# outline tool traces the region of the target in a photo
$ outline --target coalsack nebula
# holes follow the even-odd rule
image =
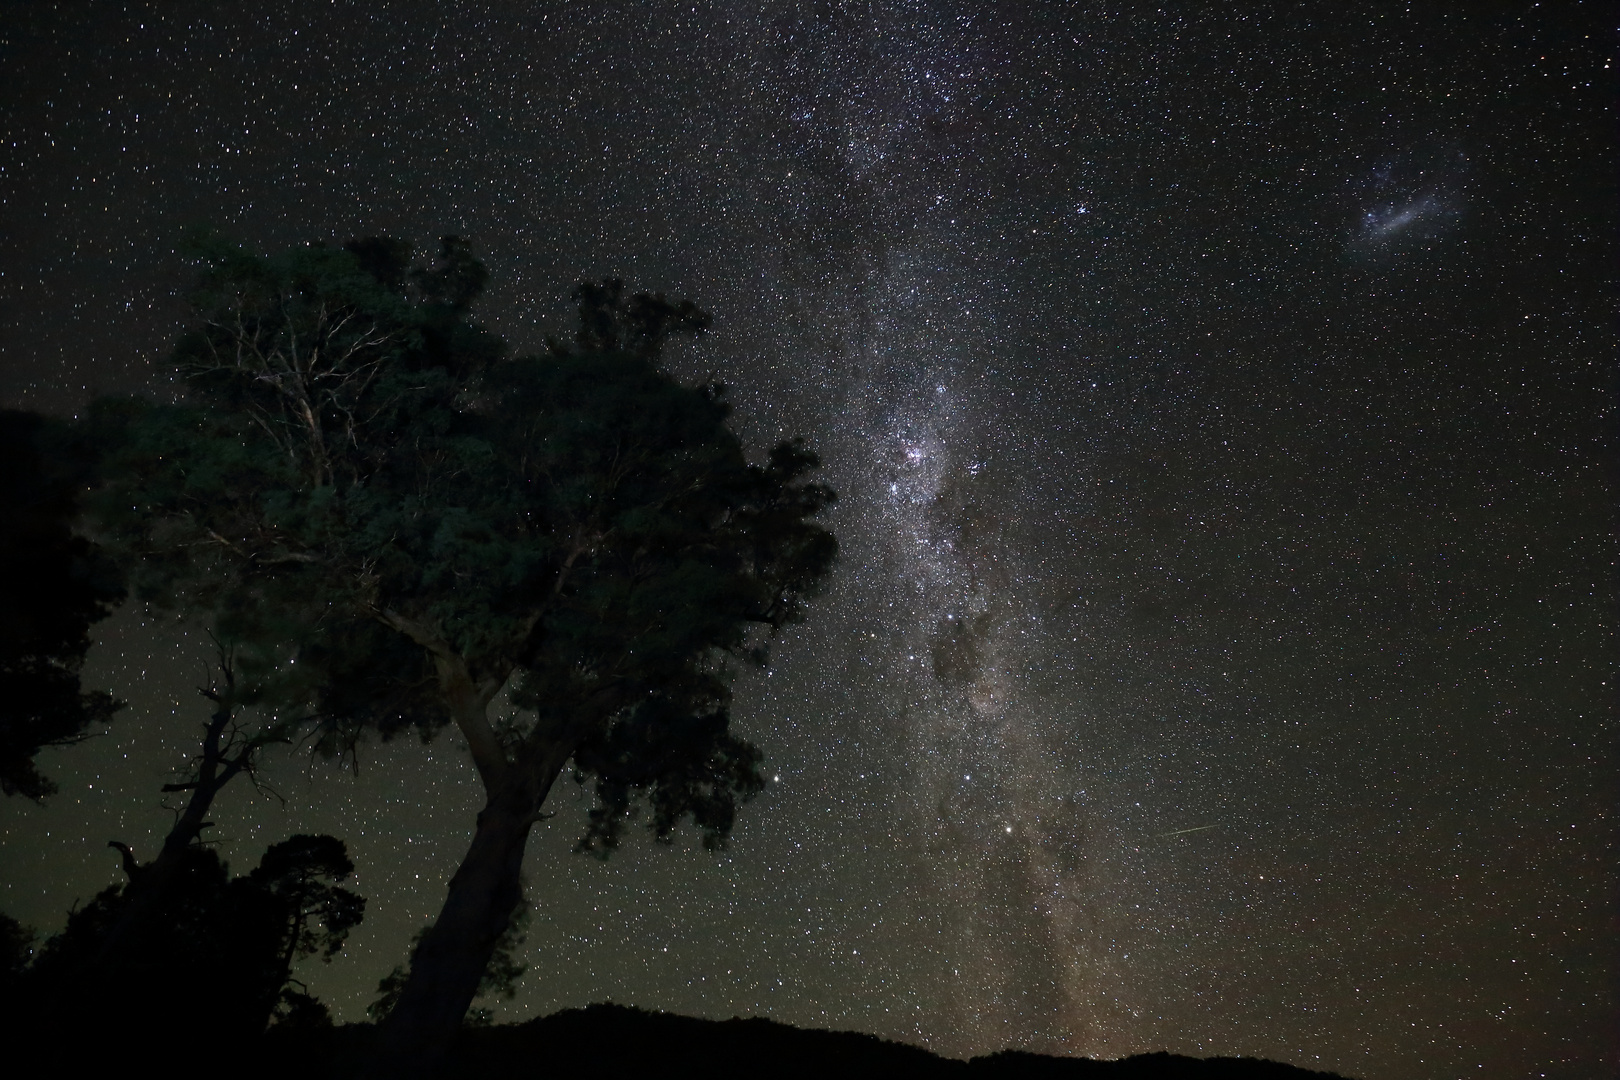
[[[865,302],[846,338],[854,372],[846,440],[866,466],[858,486],[874,496],[860,505],[864,527],[853,531],[845,564],[861,564],[860,602],[878,626],[869,646],[880,670],[880,710],[907,772],[898,818],[908,837],[916,915],[930,929],[933,1008],[918,1034],[945,1051],[974,1052],[982,1033],[1015,1031],[1021,1045],[1062,1052],[1106,1053],[1109,1020],[1132,995],[1099,939],[1087,849],[1089,834],[1074,741],[1031,671],[1056,649],[1041,614],[1049,600],[1039,573],[1039,527],[1018,509],[1028,448],[997,408],[993,352],[1000,297],[984,294],[990,266],[1008,257],[1010,243],[982,220],[989,202],[952,184],[950,143],[979,124],[971,108],[984,46],[971,36],[885,36],[881,58],[829,80],[819,109],[804,115],[839,125],[846,172],[873,203],[880,225],[849,256]]]
[[[905,813],[921,877],[920,902],[939,924],[938,950],[946,987],[941,1019],[960,1030],[1016,1026],[1028,1043],[1052,1049],[1089,1050],[1099,982],[1110,974],[1092,943],[1083,833],[1065,741],[1048,704],[1031,685],[1029,663],[1052,646],[1039,615],[1039,587],[1025,536],[997,491],[1009,479],[992,465],[953,454],[948,437],[951,407],[944,393],[919,394],[912,417],[897,418],[893,438],[875,441],[873,467],[888,478],[879,519],[897,586],[885,603],[894,634],[888,654],[888,710],[911,770]]]

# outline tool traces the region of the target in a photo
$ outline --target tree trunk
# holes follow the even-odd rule
[[[299,904],[292,912],[284,925],[287,937],[277,964],[277,976],[272,986],[267,986],[264,996],[256,1013],[257,1020],[255,1034],[262,1034],[269,1026],[283,991],[291,979],[299,941],[306,925],[307,913],[303,911],[301,898]]]
[[[526,841],[540,807],[585,728],[577,722],[564,721],[537,728],[512,753],[502,746],[488,721],[487,707],[509,678],[511,669],[475,681],[464,659],[429,628],[385,610],[378,616],[432,653],[446,705],[467,742],[487,795],[471,845],[452,880],[439,918],[418,945],[398,1001],[382,1023],[368,1073],[375,1080],[432,1076],[443,1066],[493,954],[522,898],[520,876]]]
[[[187,805],[169,832],[156,858],[141,868],[127,847],[121,847],[129,880],[124,891],[128,902],[120,909],[112,925],[104,933],[99,947],[85,969],[77,973],[80,979],[115,962],[124,943],[139,934],[164,901],[190,847],[199,838],[216,795],[245,767],[245,757],[226,761],[220,747],[221,736],[232,717],[232,706],[221,702],[206,729],[197,779],[189,784],[166,786],[164,790],[192,790]]]
[[[396,1006],[382,1024],[371,1074],[378,1078],[433,1076],[445,1060],[495,949],[521,898],[520,873],[526,843],[537,807],[533,798],[498,791],[492,794],[478,819],[473,842],[452,880],[439,919],[422,940],[411,962],[409,975]]]

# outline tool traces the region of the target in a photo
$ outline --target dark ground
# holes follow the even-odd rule
[[[760,1075],[774,1078],[847,1076],[1075,1078],[1079,1080],[1303,1080],[1338,1076],[1252,1058],[1195,1058],[1159,1053],[1112,1061],[1068,1059],[1009,1050],[964,1061],[940,1057],[923,1049],[859,1033],[804,1029],[761,1018],[714,1021],[598,1003],[583,1009],[566,1010],[522,1024],[467,1029],[446,1075],[453,1077],[514,1076],[540,1065],[557,1075],[608,1077],[663,1074]],[[257,1058],[265,1074],[343,1077],[360,1074],[373,1029],[370,1025],[347,1025],[324,1031],[272,1035],[267,1053]]]

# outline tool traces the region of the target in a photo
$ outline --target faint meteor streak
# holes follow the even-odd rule
[[[1218,823],[1208,825],[1176,830],[1155,835],[1150,838],[1162,838],[1198,832],[1219,827]]]

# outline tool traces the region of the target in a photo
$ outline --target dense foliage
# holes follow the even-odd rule
[[[417,948],[387,1027],[396,1070],[418,1068],[446,1046],[522,904],[518,875],[528,832],[563,769],[598,792],[580,847],[607,853],[642,800],[654,835],[666,842],[686,819],[715,847],[731,831],[738,804],[762,789],[759,750],[729,730],[730,672],[734,661],[762,662],[768,633],[798,617],[836,555],[833,536],[813,520],[834,494],[808,478],[819,460],[799,442],[782,443],[754,465],[731,429],[721,387],[681,385],[660,367],[660,351],[670,335],[703,333],[709,318],[690,303],[626,293],[618,281],[581,285],[576,341],[515,359],[467,314],[487,275],[462,241],[447,237],[434,267],[415,265],[403,244],[377,238],[259,258],[208,236],[198,240],[197,326],[175,349],[187,396],[180,405],[104,400],[91,412],[90,440],[101,449],[103,483],[90,506],[142,599],[209,619],[237,676],[230,705],[259,707],[277,730],[312,721],[325,751],[344,754],[366,733],[431,735],[452,723],[466,742],[490,799],[441,915]],[[427,1039],[420,1054],[399,1039]]]
[[[799,444],[778,446],[764,466],[750,465],[726,424],[729,409],[718,386],[681,387],[658,367],[658,350],[670,333],[700,333],[708,319],[690,305],[625,294],[617,283],[581,286],[578,343],[508,360],[499,341],[465,317],[485,275],[459,240],[446,240],[437,268],[412,267],[401,244],[376,239],[258,259],[209,238],[201,243],[200,325],[175,351],[190,392],[185,405],[103,401],[94,412],[113,480],[96,503],[104,530],[117,538],[142,598],[209,614],[241,658],[245,699],[317,713],[330,748],[340,752],[363,730],[436,732],[454,713],[440,667],[460,665],[473,688],[510,687],[526,724],[493,724],[485,759],[512,762],[527,736],[561,727],[580,746],[573,765],[595,781],[601,800],[585,843],[611,846],[635,791],[653,791],[651,823],[661,837],[689,815],[716,841],[730,828],[736,798],[757,790],[757,753],[725,733],[726,678],[718,654],[758,658],[760,641],[749,629],[791,621],[836,550],[830,534],[806,521],[833,498],[829,489],[803,480],[818,460]]]
[[[63,426],[31,413],[0,410],[0,565],[6,568],[0,579],[0,790],[40,801],[56,791],[55,784],[38,769],[36,758],[41,747],[70,745],[110,718],[120,706],[109,693],[82,690],[79,673],[90,644],[88,630],[125,596],[116,568],[92,541],[74,532],[80,493],[93,472],[89,461],[75,450]]]
[[[328,1012],[293,975],[293,963],[307,957],[334,958],[364,914],[365,899],[338,884],[353,872],[343,844],[331,837],[298,835],[271,846],[251,873],[231,879],[225,864],[209,847],[188,847],[177,875],[157,899],[157,915],[108,962],[100,958],[109,930],[150,885],[143,867],[127,858],[130,880],[110,887],[71,913],[65,928],[34,951],[31,936],[6,919],[13,956],[6,982],[11,994],[7,1015],[36,1031],[38,1044],[58,1066],[106,1064],[127,1052],[127,1046],[156,1042],[202,1050],[240,1052],[276,1023],[304,1027],[329,1025]],[[97,1017],[98,1040],[76,1045],[72,1037],[86,1015]]]

